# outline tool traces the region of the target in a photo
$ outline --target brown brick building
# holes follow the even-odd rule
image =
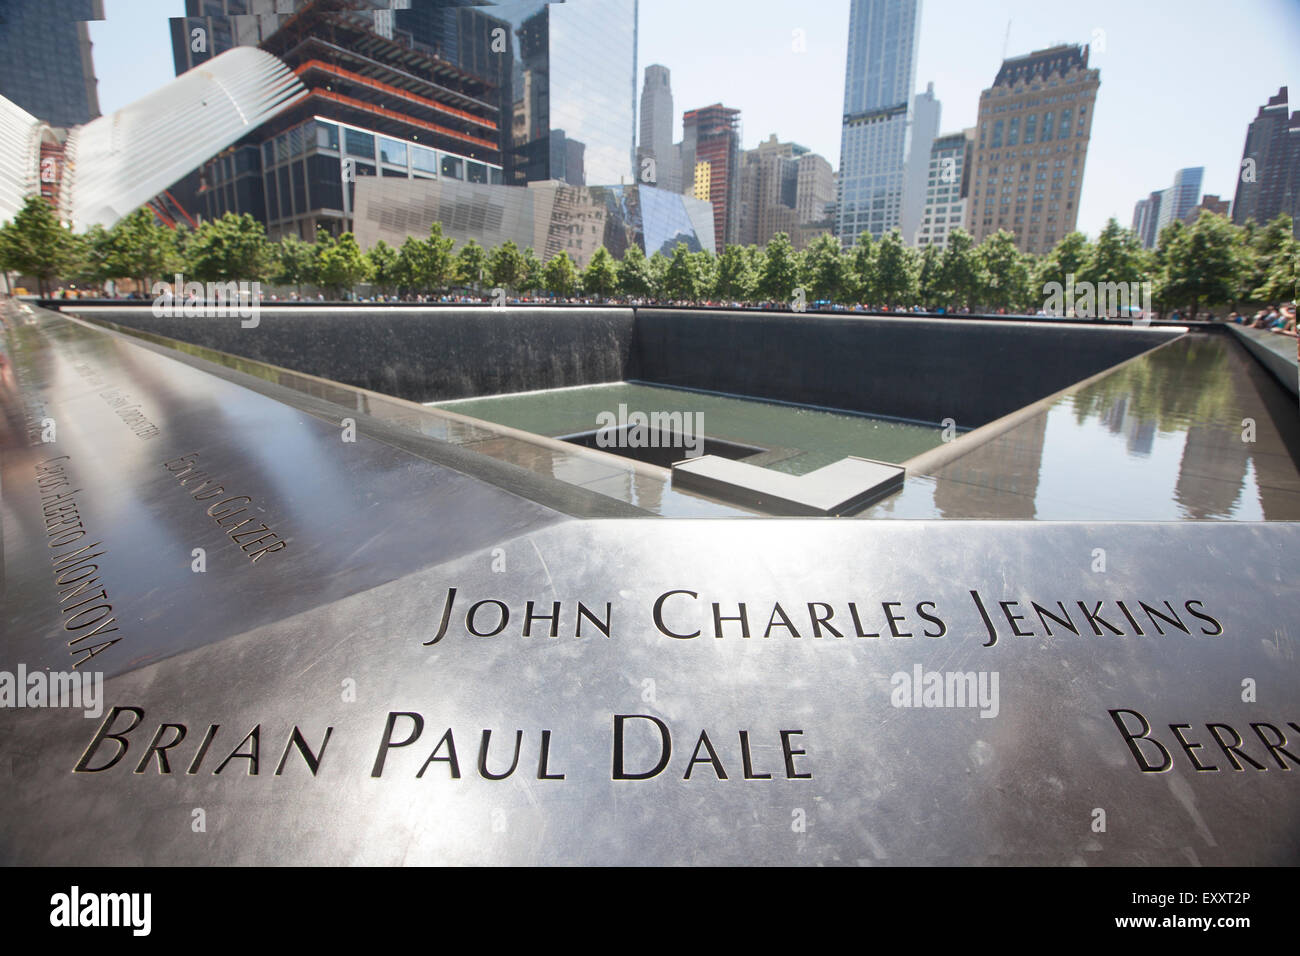
[[[982,91],[977,123],[969,218],[972,233],[977,241],[1002,229],[1013,232],[1020,250],[1042,254],[1075,228],[1100,71],[1088,68],[1088,50],[1086,46],[1061,45],[1004,61],[991,88]]]

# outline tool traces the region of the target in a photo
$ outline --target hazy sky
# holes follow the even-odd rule
[[[1094,236],[1112,214],[1128,227],[1135,201],[1171,184],[1175,170],[1188,166],[1205,166],[1204,191],[1232,200],[1247,125],[1261,105],[1283,85],[1290,85],[1293,109],[1300,109],[1300,0],[922,0],[922,27],[916,79],[918,92],[931,80],[942,106],[941,133],[975,124],[980,91],[993,82],[1004,51],[1013,56],[1061,42],[1093,44],[1090,64],[1102,73],[1081,199],[1079,227]],[[678,138],[682,111],[716,102],[741,110],[746,148],[773,133],[819,152],[838,168],[849,0],[640,0],[638,70],[657,62],[671,69]],[[183,0],[106,0],[106,21],[90,25],[102,111],[114,110],[173,77],[167,17],[183,14]]]

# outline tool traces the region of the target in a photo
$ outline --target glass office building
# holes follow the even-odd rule
[[[843,242],[850,243],[863,231],[877,237],[902,223],[913,111],[913,94],[920,25],[920,0],[851,0],[840,162],[837,231]]]
[[[637,79],[636,57],[638,0],[503,0],[470,5],[460,0],[409,0],[409,9],[395,10],[395,35],[438,53],[463,69],[499,79],[502,115],[510,119],[503,153],[508,182],[516,184],[553,179],[573,185],[611,185],[634,181]]]
[[[308,11],[304,0],[186,0],[186,17],[171,22],[174,59],[178,74],[234,45],[257,44],[297,65],[290,54],[306,37],[304,18],[318,42],[334,46],[352,72],[369,73],[355,58],[382,50],[381,62],[389,66],[405,58],[404,69],[418,78],[428,78],[428,62],[439,64],[439,73],[455,70],[461,77],[436,76],[442,86],[455,89],[468,77],[484,85],[471,93],[494,114],[493,137],[507,182],[516,184],[553,179],[574,185],[623,183],[634,181],[637,79],[636,56],[638,0],[359,0],[349,3],[316,2]],[[202,31],[202,51],[194,51],[195,30]],[[397,58],[387,44],[400,48],[407,56]],[[293,33],[294,43],[285,43],[284,32]]]
[[[500,165],[396,138],[383,133],[320,116],[315,116],[257,144],[240,144],[214,159],[203,169],[206,188],[201,195],[201,211],[208,217],[266,209],[263,219],[273,240],[289,234],[310,240],[318,227],[334,233],[353,229],[353,208],[357,183],[368,178],[437,179],[499,185],[504,181]]]
[[[104,19],[103,0],[1,0],[0,5],[0,94],[37,119],[56,127],[70,127],[87,123],[100,114],[87,21]]]
[[[1191,167],[1178,170],[1175,175],[1173,184],[1163,197],[1158,213],[1156,229],[1157,236],[1171,221],[1185,219],[1189,212],[1198,205],[1201,199],[1201,192],[1204,173],[1204,167]]]

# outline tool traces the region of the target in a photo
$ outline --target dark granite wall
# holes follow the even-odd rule
[[[951,417],[961,428],[979,426],[1177,336],[1171,329],[1063,325],[1059,323],[711,311],[636,309],[622,308],[491,309],[474,307],[358,311],[297,308],[262,311],[258,327],[244,330],[237,319],[154,317],[147,308],[92,310],[85,315],[407,399],[427,401],[637,379],[649,383],[694,388],[934,422]]]
[[[967,319],[926,319],[907,317],[857,317],[638,309],[630,377],[668,386],[696,388],[935,422],[951,417],[961,428],[980,426],[1179,335],[1172,329],[1080,326],[1051,322],[1004,322]]]
[[[155,317],[148,308],[88,310],[83,317],[103,320],[363,388],[420,402],[510,392],[619,381],[626,377],[626,361],[631,350],[633,314],[630,308],[532,309],[376,309],[372,311],[331,310],[297,307],[277,310],[262,309],[257,327],[242,329],[239,318]]]

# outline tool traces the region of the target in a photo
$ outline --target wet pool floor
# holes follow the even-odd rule
[[[434,407],[550,437],[567,436],[595,430],[602,424],[602,414],[622,421],[637,411],[645,414],[678,412],[692,417],[688,421],[700,423],[705,437],[763,448],[763,452],[744,460],[788,474],[802,475],[851,455],[899,464],[942,443],[941,427],[807,407],[624,382],[433,403]]]

